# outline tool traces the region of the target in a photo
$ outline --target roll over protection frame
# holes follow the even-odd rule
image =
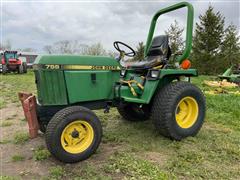
[[[193,23],[193,19],[194,11],[193,7],[190,3],[186,2],[181,2],[176,4],[160,10],[153,16],[150,27],[146,44],[144,51],[144,56],[146,57],[152,43],[153,35],[154,33],[157,20],[158,19],[160,15],[176,10],[185,7],[187,7],[188,11],[187,16],[187,24],[186,37],[185,48],[183,53],[179,58],[178,56],[177,60],[181,65],[181,63],[184,59],[188,58],[192,47],[192,37]]]

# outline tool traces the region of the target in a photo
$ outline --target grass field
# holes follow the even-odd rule
[[[0,106],[1,110],[0,131],[1,170],[0,179],[8,180],[13,179],[111,179],[218,179],[240,179],[240,96],[227,94],[217,95],[206,95],[207,105],[207,116],[204,124],[201,130],[197,136],[188,138],[180,142],[172,141],[159,135],[154,129],[151,121],[141,122],[127,122],[123,120],[115,109],[111,109],[109,114],[104,114],[103,111],[96,111],[103,125],[103,140],[97,152],[88,160],[74,164],[64,164],[59,162],[52,157],[46,149],[43,135],[35,139],[29,140],[27,133],[27,126],[17,96],[17,91],[36,92],[33,73],[30,72],[25,75],[16,75],[12,74],[1,76],[1,95]],[[193,78],[193,83],[197,85],[203,90],[209,90],[209,88],[202,85],[203,80],[212,78],[214,77],[201,76],[198,78]]]

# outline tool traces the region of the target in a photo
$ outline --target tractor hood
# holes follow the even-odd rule
[[[113,99],[114,95],[113,89],[114,85],[119,79],[120,73],[120,65],[118,61],[110,57],[92,56],[63,55],[43,55],[37,57],[33,66],[35,75],[38,93],[38,100],[39,104],[44,105],[64,105],[90,101],[105,100]]]
[[[44,68],[45,69],[63,69],[61,68],[68,69],[109,69],[120,70],[120,66],[119,62],[115,59],[110,57],[98,56],[89,56],[69,55],[41,55],[36,58],[36,59],[34,63],[34,69]]]

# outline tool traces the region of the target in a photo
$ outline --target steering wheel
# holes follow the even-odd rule
[[[125,55],[129,57],[133,57],[137,54],[136,53],[133,49],[134,48],[132,48],[128,45],[124,43],[119,41],[115,41],[113,44],[116,50],[120,52],[120,56],[123,55]],[[124,50],[120,49],[119,45],[120,45],[124,46],[130,50],[130,52],[125,52]]]

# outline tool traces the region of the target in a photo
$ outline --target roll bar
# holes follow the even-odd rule
[[[182,2],[175,4],[166,8],[159,10],[153,17],[151,22],[149,31],[146,44],[144,51],[144,56],[146,57],[150,48],[152,42],[153,36],[154,33],[157,20],[158,19],[160,15],[176,10],[181,8],[186,7],[188,8],[187,21],[187,26],[186,37],[185,48],[183,54],[179,57],[177,59],[178,62],[180,63],[189,56],[192,46],[192,39],[193,23],[193,19],[194,11],[193,7],[190,3],[186,2]]]

